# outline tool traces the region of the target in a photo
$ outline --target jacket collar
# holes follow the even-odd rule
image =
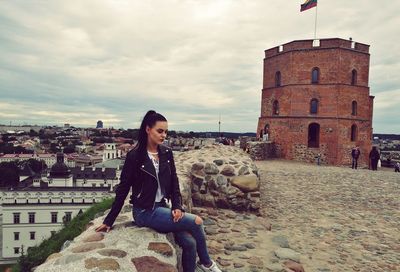
[[[155,178],[157,178],[156,173],[156,171],[152,162],[148,155],[146,153],[145,159],[141,166],[140,167],[142,170],[150,174]],[[159,144],[157,147],[159,157],[159,161],[160,165],[166,160],[166,154],[168,154],[168,152],[172,152],[170,148],[162,144]]]

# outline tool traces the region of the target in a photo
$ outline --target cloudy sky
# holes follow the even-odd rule
[[[277,1],[268,0],[194,1],[106,1],[96,0],[62,1],[0,1],[0,124],[47,124],[51,125],[67,123],[76,126],[94,127],[98,120],[103,120],[105,127],[137,128],[146,110],[153,109],[165,115],[169,121],[169,130],[218,131],[218,118],[221,114],[221,131],[244,132],[255,132],[260,110],[264,50],[293,40],[313,38],[315,9],[300,13],[299,8],[303,0]],[[371,95],[375,96],[373,128],[375,133],[400,133],[400,30],[399,1],[382,0],[378,6],[376,2],[361,0],[320,0],[318,4],[318,21],[317,38],[337,37],[347,39],[351,37],[358,42],[370,44],[371,61],[370,78]]]

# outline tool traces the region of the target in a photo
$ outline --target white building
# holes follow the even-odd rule
[[[117,150],[116,145],[115,143],[105,143],[105,148],[103,154],[103,162],[107,160],[118,158],[122,157],[121,156],[121,150]]]
[[[1,230],[2,230],[2,259],[16,258],[20,256],[22,248],[26,254],[27,248],[40,244],[43,240],[49,238],[54,233],[63,227],[63,220],[68,222],[80,212],[83,212],[93,204],[111,196],[110,192],[105,188],[69,188],[26,188],[0,192],[2,205],[3,219]]]
[[[8,189],[0,191],[0,200],[2,215],[1,233],[0,237],[2,237],[1,250],[2,256],[0,256],[2,262],[13,260],[21,255],[22,249],[26,254],[27,248],[40,244],[43,240],[48,238],[55,232],[59,230],[63,227],[63,221],[68,222],[79,213],[84,211],[94,203],[99,202],[106,198],[112,197],[111,189],[119,179],[116,176],[116,169],[108,168],[87,169],[77,167],[72,171],[64,164],[64,157],[62,153],[57,153],[57,161],[51,168],[48,178],[30,177],[24,180],[25,187]],[[85,174],[87,174],[87,186],[83,182],[85,178]]]

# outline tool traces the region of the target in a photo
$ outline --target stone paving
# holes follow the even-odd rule
[[[244,272],[259,271],[302,271],[300,270],[290,270],[283,264],[289,260],[300,262],[305,271],[318,272],[351,271],[375,272],[380,271],[400,271],[400,174],[386,171],[373,172],[365,169],[354,170],[343,167],[319,166],[290,161],[271,160],[256,162],[261,178],[261,195],[262,207],[260,212],[261,216],[249,213],[240,213],[222,209],[194,208],[193,212],[203,217],[211,256],[215,259],[223,271],[240,271]]]
[[[372,171],[365,169],[354,170],[346,167],[320,166],[288,161],[273,160],[256,162],[262,179],[261,187],[262,215],[272,223],[272,233],[276,233],[288,239],[292,249],[301,254],[300,261],[306,271],[326,272],[331,271],[400,271],[400,174],[390,171]]]

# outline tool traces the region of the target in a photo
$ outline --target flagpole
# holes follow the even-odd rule
[[[318,3],[316,6],[315,19],[315,23],[314,36],[314,40],[316,40],[317,25],[317,17]]]

